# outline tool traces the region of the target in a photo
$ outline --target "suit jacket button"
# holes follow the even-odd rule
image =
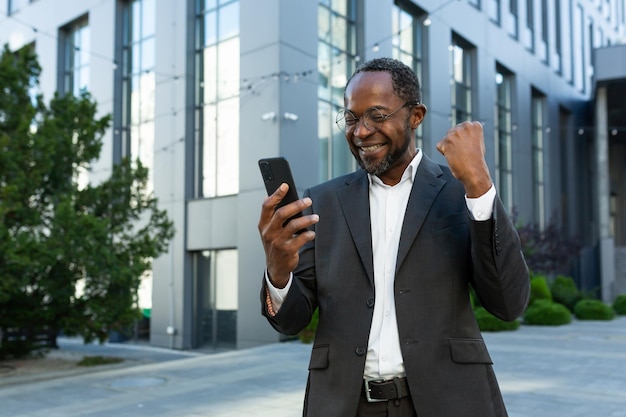
[[[366,348],[362,347],[357,347],[355,351],[358,356],[362,356],[365,355],[366,351]]]
[[[367,301],[367,307],[372,308],[374,305],[374,298],[368,298]]]

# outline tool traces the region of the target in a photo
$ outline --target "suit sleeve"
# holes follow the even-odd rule
[[[521,248],[519,236],[506,211],[500,199],[496,196],[492,218],[487,221],[471,221],[470,231],[472,244],[472,257],[474,268],[472,284],[481,303],[491,314],[505,321],[513,321],[522,315],[527,305],[530,295],[530,283],[528,269]]]
[[[309,290],[307,290],[300,279],[295,279],[279,310],[272,316],[269,312],[267,304],[267,285],[264,278],[261,292],[262,314],[265,316],[272,327],[279,332],[286,335],[296,335],[308,325],[317,305]]]
[[[264,276],[261,292],[262,315],[265,316],[272,327],[279,332],[286,335],[296,335],[308,325],[317,306],[316,291],[315,268],[315,240],[304,245],[300,251],[300,259],[297,267],[293,274],[292,282],[288,292],[284,299],[280,308],[273,317],[269,312],[266,301],[267,297],[267,284]],[[304,193],[303,197],[309,196],[309,190]],[[310,207],[305,213],[312,212]]]

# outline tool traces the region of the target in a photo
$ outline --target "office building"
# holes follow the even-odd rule
[[[151,187],[178,230],[166,254],[154,260],[152,277],[142,289],[143,300],[151,310],[150,344],[178,349],[201,348],[242,348],[280,340],[260,314],[260,286],[265,261],[256,223],[265,192],[257,164],[258,158],[281,155],[290,160],[299,192],[316,183],[355,170],[355,162],[334,122],[336,111],[342,107],[345,81],[359,63],[378,56],[395,56],[414,68],[421,80],[428,113],[416,136],[416,144],[437,161],[444,162],[434,146],[451,126],[468,118],[484,123],[487,161],[501,198],[520,222],[534,222],[542,229],[554,218],[568,236],[578,236],[584,246],[571,271],[581,288],[599,287],[606,302],[626,290],[626,172],[625,167],[626,109],[622,99],[626,90],[626,13],[624,0],[318,0],[0,0],[0,41],[14,49],[33,43],[42,66],[41,91],[48,100],[56,90],[71,95],[86,87],[99,104],[100,113],[113,115],[113,124],[105,137],[101,160],[91,170],[90,181],[102,180],[121,156],[138,156],[151,170]]]

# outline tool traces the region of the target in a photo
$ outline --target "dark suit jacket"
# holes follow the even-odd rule
[[[507,415],[492,367],[492,362],[476,322],[469,300],[469,283],[473,286],[483,306],[494,315],[505,320],[514,320],[524,312],[529,296],[529,275],[521,250],[518,236],[498,197],[491,221],[478,222],[470,219],[464,197],[464,186],[451,175],[448,167],[440,166],[424,156],[417,171],[406,211],[400,239],[395,280],[395,301],[400,342],[408,383],[417,414],[421,417],[486,417]],[[346,417],[355,415],[362,388],[365,358],[373,312],[374,288],[373,261],[369,207],[368,179],[365,171],[360,170],[317,186],[307,191],[313,202],[312,211],[319,214],[320,220],[315,226],[316,238],[302,249],[292,285],[279,312],[270,318],[263,303],[264,314],[275,330],[290,335],[296,334],[308,324],[315,308],[319,306],[319,325],[312,350],[303,415],[321,417]]]

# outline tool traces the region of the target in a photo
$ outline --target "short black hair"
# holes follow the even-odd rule
[[[357,68],[346,84],[346,88],[354,76],[363,72],[378,72],[376,71],[388,72],[392,78],[393,91],[397,96],[406,101],[416,101],[421,104],[421,97],[420,84],[417,76],[412,69],[401,61],[391,58],[384,57],[370,60],[365,62],[359,66]]]

